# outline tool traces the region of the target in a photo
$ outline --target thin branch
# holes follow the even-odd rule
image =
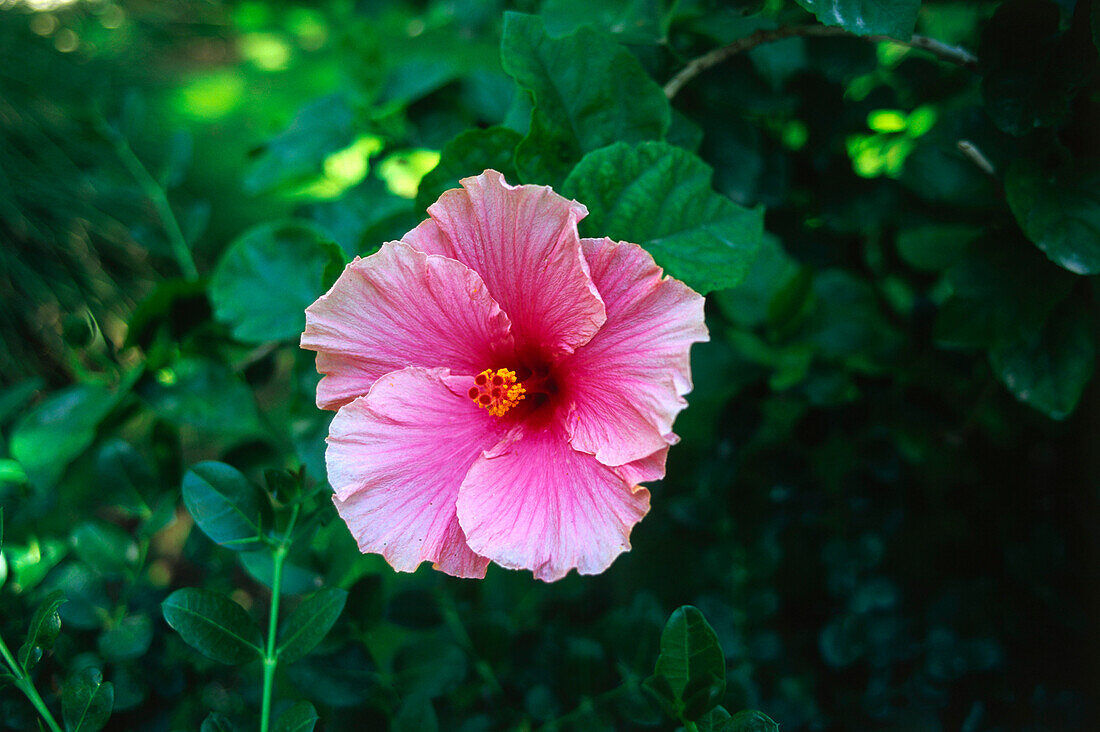
[[[788,26],[767,30],[760,30],[692,60],[664,86],[665,95],[671,100],[688,83],[705,70],[717,65],[738,54],[751,50],[757,46],[796,37],[846,37],[861,38],[873,43],[890,42],[927,51],[944,61],[970,69],[977,67],[978,58],[964,48],[949,45],[929,37],[914,35],[907,42],[881,35],[858,36],[840,27],[817,25]]]

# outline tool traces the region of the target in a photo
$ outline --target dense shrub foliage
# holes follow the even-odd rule
[[[1092,380],[1100,315],[1100,5],[1091,0],[981,2],[898,0],[416,0],[242,1],[0,0],[0,638],[0,726],[6,729],[263,730],[772,730],[872,729],[921,730],[1095,729],[1097,725],[1100,394]],[[314,355],[298,348],[305,310],[349,261],[412,229],[441,192],[491,167],[513,182],[546,184],[588,206],[580,234],[639,242],[670,273],[706,295],[711,342],[693,347],[694,387],[650,515],[632,533],[633,548],[601,575],[546,583],[492,565],[484,581],[457,580],[428,569],[398,575],[378,556],[362,556],[332,506],[323,457],[330,413],[316,409]]]

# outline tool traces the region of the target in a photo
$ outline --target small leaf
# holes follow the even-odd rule
[[[696,721],[698,732],[731,732],[732,726],[732,718],[728,711],[722,706],[717,706],[705,714]]]
[[[562,187],[563,194],[584,203],[590,215],[581,222],[581,235],[630,241],[644,246],[669,273],[702,293],[732,287],[742,281],[755,257],[763,235],[763,209],[746,209],[715,192],[711,186],[711,169],[691,152],[664,143],[650,142],[632,146],[620,143],[589,153],[571,172]]]
[[[505,15],[501,51],[503,68],[521,87],[533,93],[535,105],[528,134],[516,149],[516,166],[524,180],[544,184],[557,185],[584,154],[618,141],[630,143],[663,138],[670,125],[670,107],[662,90],[646,73],[636,58],[609,35],[584,27],[563,38],[551,38],[544,31],[542,20],[534,16],[510,12]]]
[[[243,608],[228,597],[209,591],[193,588],[183,588],[172,593],[161,606],[167,623],[180,634],[184,641],[211,659],[228,664],[241,664],[262,656],[260,632]]]
[[[1055,263],[1076,274],[1089,275],[1100,273],[1100,166],[1076,166],[1060,171],[1052,176],[1045,176],[1036,167],[1019,162],[1008,170],[1005,182],[1005,193],[1010,207],[1024,233]]]
[[[299,701],[280,715],[273,727],[273,732],[312,732],[319,717],[313,705],[307,701]]]
[[[339,617],[347,600],[347,591],[334,588],[323,588],[302,602],[284,621],[280,630],[278,650],[279,659],[287,663],[292,663],[309,653],[325,636]]]
[[[250,343],[297,339],[305,325],[305,308],[325,292],[325,270],[330,265],[341,269],[345,261],[341,249],[311,223],[288,221],[262,224],[249,230],[232,243],[219,262],[210,281],[209,296],[217,320],[231,327],[233,335],[239,341]]]
[[[225,715],[215,712],[211,712],[203,721],[200,728],[200,732],[236,732],[236,728]]]
[[[151,644],[153,636],[152,620],[148,615],[142,614],[126,615],[115,625],[102,633],[98,640],[98,648],[104,659],[111,662],[117,662],[139,658],[145,654]]]
[[[96,732],[104,727],[110,716],[114,703],[114,691],[112,683],[103,681],[101,672],[95,668],[87,668],[73,675],[65,685],[62,692],[62,707],[64,724],[67,732]]]
[[[96,572],[106,575],[118,575],[135,565],[138,559],[138,549],[136,544],[128,534],[116,526],[98,521],[87,521],[78,525],[72,532],[71,540],[74,551],[81,560]]]
[[[32,616],[25,642],[19,650],[18,661],[21,667],[26,670],[32,667],[41,657],[43,651],[50,648],[60,632],[61,624],[58,608],[66,601],[64,594],[60,591],[54,591],[48,595],[37,608]]]
[[[316,572],[292,563],[289,560],[283,564],[280,586],[280,595],[303,595],[314,591],[323,585],[323,577]],[[238,554],[241,564],[250,576],[267,587],[272,588],[274,576],[274,560],[270,550],[265,549],[258,551],[243,551]]]
[[[674,716],[683,721],[696,720],[714,708],[725,689],[725,660],[715,632],[698,609],[692,606],[683,606],[672,614],[662,633],[660,643],[661,651],[656,663],[654,675],[646,680],[646,687],[675,712]]]
[[[97,451],[95,469],[101,485],[109,498],[105,499],[115,503],[135,515],[143,515],[148,509],[144,496],[152,494],[156,486],[156,480],[152,470],[147,461],[128,443],[121,439],[114,438],[104,443]]]
[[[393,719],[391,727],[392,732],[436,732],[439,728],[437,716],[430,700],[423,695],[415,694],[405,699]]]
[[[780,726],[767,715],[759,711],[753,710],[743,710],[733,715],[728,728],[728,732],[778,732]]]
[[[184,504],[202,531],[218,544],[237,551],[256,548],[264,529],[271,526],[270,510],[259,490],[234,468],[223,463],[209,461],[194,465],[184,476],[182,490]]]
[[[445,190],[458,187],[460,178],[478,175],[487,169],[494,169],[503,174],[506,180],[517,182],[518,176],[515,167],[515,148],[523,138],[519,133],[504,127],[491,127],[487,129],[467,130],[447,143],[442,150],[439,163],[421,180],[417,195],[417,208],[424,209],[434,203]]]
[[[911,39],[920,6],[920,0],[798,0],[799,4],[812,13],[825,25],[842,27],[852,33],[859,35],[886,35],[903,41]]]

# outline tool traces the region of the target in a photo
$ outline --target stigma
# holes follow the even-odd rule
[[[514,372],[505,368],[495,370],[487,369],[473,378],[475,386],[471,387],[468,392],[469,397],[480,407],[486,409],[491,415],[500,417],[525,398],[526,390],[522,384],[518,383]]]

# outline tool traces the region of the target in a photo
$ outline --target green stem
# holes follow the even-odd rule
[[[198,279],[199,274],[184,235],[170,204],[165,189],[150,173],[127,142],[124,136],[110,126],[104,118],[97,121],[100,132],[112,142],[121,161],[139,185],[146,196],[153,204],[167,235],[175,258],[185,278],[192,281]]]
[[[695,722],[691,721],[685,720],[684,725],[685,732],[698,732],[698,728]]]
[[[273,554],[272,598],[269,618],[267,640],[263,661],[263,691],[261,713],[261,732],[268,732],[270,725],[270,719],[274,681],[278,658],[277,635],[282,573],[283,565],[289,550],[290,540],[300,509],[298,504],[292,508],[289,521],[281,541],[275,548]]]
[[[49,727],[52,732],[62,732],[61,728],[53,717],[42,698],[37,691],[31,679],[16,662],[0,636],[0,653],[15,678],[13,684],[20,689],[32,704]]]

